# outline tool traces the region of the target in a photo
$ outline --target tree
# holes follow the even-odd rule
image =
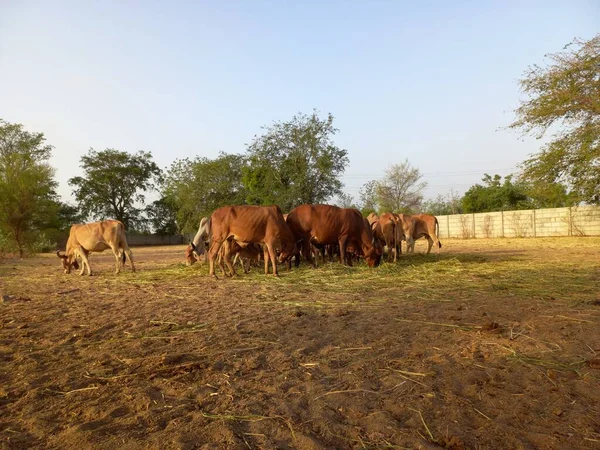
[[[334,118],[330,113],[325,120],[318,117],[316,111],[310,115],[298,114],[289,122],[277,123],[266,129],[264,134],[256,136],[248,148],[248,165],[244,171],[243,182],[248,192],[247,201],[252,204],[278,204],[285,212],[303,203],[321,203],[341,192],[342,184],[339,177],[344,171],[349,161],[347,151],[334,145],[332,138],[338,131],[333,125]]]
[[[588,41],[575,40],[561,52],[549,55],[551,63],[544,67],[535,65],[527,70],[519,83],[522,91],[527,97],[515,111],[517,118],[509,127],[531,133],[541,139],[550,128],[556,131],[551,141],[542,148],[541,152],[533,155],[522,163],[522,179],[538,186],[550,186],[556,183],[565,183],[575,200],[600,205],[600,34]]]
[[[403,163],[391,165],[385,172],[384,178],[377,182],[375,189],[378,202],[381,209],[388,211],[409,213],[419,208],[423,200],[422,192],[427,183],[421,180],[422,176],[418,168],[413,168],[406,159]]]
[[[68,183],[75,188],[74,193],[83,216],[100,220],[111,218],[121,221],[128,230],[143,225],[143,209],[136,206],[136,202],[143,205],[145,198],[145,192],[154,188],[155,183],[161,181],[161,169],[154,163],[151,153],[140,151],[134,154],[112,149],[97,152],[92,148],[88,153],[81,158],[81,166],[84,171],[84,176],[79,176],[69,179]]]
[[[342,193],[338,194],[333,203],[337,206],[341,208],[356,208],[356,206],[354,202],[353,196],[344,192],[340,192]]]
[[[242,173],[246,163],[245,157],[241,155],[220,153],[218,157],[214,160],[198,157],[193,160],[188,159],[176,160],[167,171],[163,188],[163,195],[165,199],[176,211],[176,221],[179,230],[186,233],[191,233],[196,231],[201,218],[209,215],[219,207],[227,205],[244,204],[247,192],[242,183]]]
[[[376,189],[377,187],[377,180],[371,180],[363,185],[359,191],[359,203],[359,208],[364,216],[368,216],[370,213],[377,212],[378,208]]]
[[[422,211],[433,215],[449,215],[462,213],[462,209],[461,198],[456,190],[452,189],[447,195],[443,195],[439,194],[436,198],[424,202],[421,208]]]
[[[177,220],[177,209],[169,199],[165,197],[161,197],[161,198],[146,206],[146,214],[149,224],[157,235],[172,235],[178,233]]]
[[[55,189],[57,184],[54,178],[54,169],[47,163],[51,155],[52,146],[45,144],[44,133],[31,133],[25,130],[21,124],[11,124],[0,119],[0,233],[4,236],[6,243],[15,247],[22,259],[26,250],[31,248],[40,236],[40,229],[43,223],[56,215]]]
[[[496,174],[492,178],[489,174],[485,174],[483,179],[484,185],[476,184],[470,188],[465,194],[462,201],[464,213],[490,212],[494,211],[528,209],[532,207],[532,204],[525,192],[525,186],[518,182],[513,184],[512,175],[505,176],[502,183],[502,177]]]

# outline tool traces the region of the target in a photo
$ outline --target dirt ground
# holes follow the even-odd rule
[[[402,255],[401,261],[374,269],[327,264],[264,277],[259,268],[233,279],[209,279],[206,265],[184,266],[183,247],[132,248],[138,271],[114,275],[114,258],[107,253],[90,257],[94,277],[63,274],[56,255],[44,255],[22,261],[11,258],[0,262],[0,448],[121,449],[363,449],[384,448],[579,449],[600,447],[600,238],[560,238],[548,239],[444,240],[440,255]]]

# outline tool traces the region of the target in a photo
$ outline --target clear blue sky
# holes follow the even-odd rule
[[[600,1],[404,1],[219,1],[215,2],[177,1],[54,1],[0,0],[0,119],[24,124],[30,131],[42,131],[55,148],[53,160],[63,197],[73,201],[67,179],[79,173],[79,159],[91,146],[98,150],[110,147],[133,152],[141,149],[152,152],[160,167],[167,167],[174,159],[198,155],[213,157],[220,151],[240,153],[263,125],[290,119],[296,112],[331,112],[340,131],[335,142],[349,151],[350,164],[343,179],[347,192],[355,196],[366,181],[379,178],[386,167],[406,158],[426,175],[428,198],[453,188],[461,193],[487,173],[507,174],[530,153],[538,150],[540,142],[503,129],[511,121],[520,96],[517,81],[529,64],[544,63],[544,54],[559,51],[576,36],[587,40],[600,31]]]

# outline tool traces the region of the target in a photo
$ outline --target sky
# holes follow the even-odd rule
[[[544,55],[559,51],[575,37],[589,39],[600,31],[600,4],[597,0],[535,1],[304,1],[56,1],[0,0],[0,119],[24,125],[28,131],[43,132],[54,149],[52,161],[64,200],[75,202],[66,180],[81,173],[78,160],[91,148],[151,152],[158,165],[165,169],[177,158],[201,156],[212,158],[220,152],[242,153],[261,128],[317,109],[323,118],[332,112],[339,132],[334,138],[336,145],[347,150],[351,162],[342,178],[345,191],[357,199],[360,187],[369,180],[381,178],[386,168],[407,159],[425,175],[427,199],[454,189],[461,194],[488,173],[505,175],[516,171],[519,162],[540,149],[541,141],[506,128],[514,119],[514,111],[522,97],[517,83],[529,65],[546,63]]]

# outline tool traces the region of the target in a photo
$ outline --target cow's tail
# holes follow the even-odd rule
[[[435,217],[435,231],[438,242],[439,249],[440,248],[442,247],[441,241],[440,243],[439,239],[439,223],[437,217]]]

